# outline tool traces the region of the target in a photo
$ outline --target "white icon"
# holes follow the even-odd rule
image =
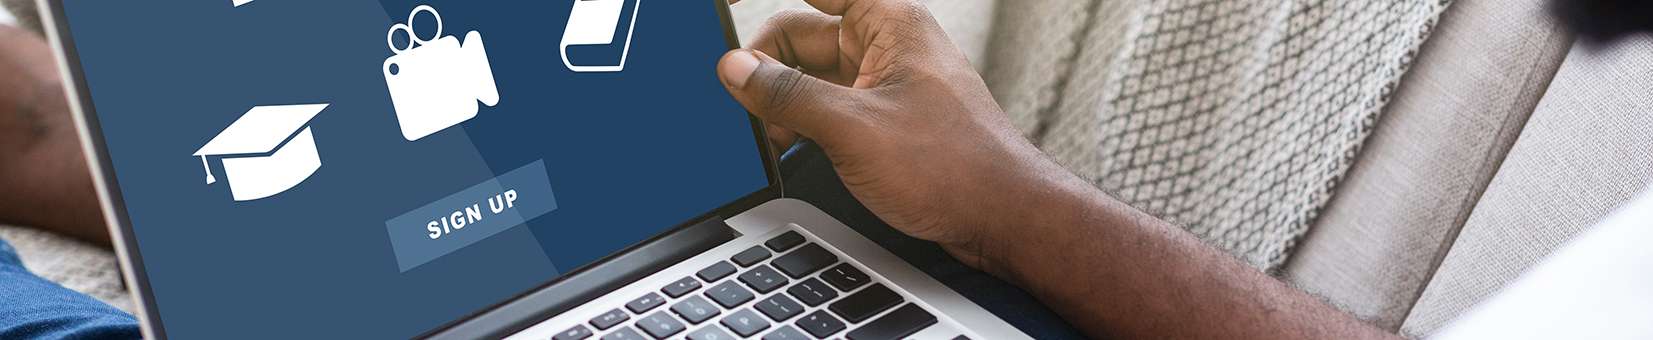
[[[420,5],[411,12],[407,24],[399,23],[392,26],[387,34],[387,43],[395,54],[384,61],[383,71],[402,134],[409,141],[414,141],[475,117],[479,110],[478,101],[490,107],[497,105],[500,98],[480,32],[471,31],[466,34],[463,45],[455,36],[443,36],[443,22],[436,10],[429,5]],[[435,17],[435,35],[431,40],[420,39],[411,25],[420,12],[426,12]],[[395,38],[398,31],[406,32],[409,41],[406,48],[396,47]]]
[[[239,7],[245,4],[252,2],[254,0],[231,0],[233,7]]]
[[[195,152],[193,156],[199,157],[207,173],[207,185],[218,181],[213,175],[207,157],[219,155],[234,201],[249,201],[269,197],[293,188],[311,176],[322,165],[309,124],[314,117],[327,108],[329,104],[304,105],[258,106],[248,111]]]
[[[563,62],[568,69],[575,72],[618,72],[623,70],[629,50],[631,38],[640,9],[640,0],[634,0],[632,14],[620,58],[617,64],[596,66],[575,65],[569,60],[568,47],[578,45],[612,45],[615,33],[621,23],[621,16],[625,0],[575,0],[561,43],[560,49]]]

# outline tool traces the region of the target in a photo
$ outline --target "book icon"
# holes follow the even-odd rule
[[[626,0],[575,0],[560,46],[560,51],[563,62],[568,69],[575,72],[621,72],[624,68],[640,7],[640,0],[631,0],[633,4],[631,19],[627,25],[621,53],[617,62],[607,65],[576,65],[569,60],[568,47],[582,45],[611,45],[622,22],[622,16]]]
[[[209,162],[208,156],[219,156],[234,201],[249,201],[270,197],[295,187],[317,171],[322,164],[309,123],[314,117],[327,108],[329,104],[260,106],[252,108],[199,149],[193,155],[200,158],[207,175],[206,181],[209,185],[217,182]]]

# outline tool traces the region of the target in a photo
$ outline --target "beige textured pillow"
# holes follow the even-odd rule
[[[38,33],[41,32],[40,22],[38,12],[36,8],[34,0],[0,0],[0,7],[3,7],[14,15],[18,20],[18,25]]]

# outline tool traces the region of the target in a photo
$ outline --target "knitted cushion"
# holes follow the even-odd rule
[[[1344,1],[1224,0],[1152,0],[1125,6],[1097,6],[1093,16],[1125,20],[1091,20],[1092,30],[1082,33],[1089,41],[1118,42],[1089,45],[1077,53],[1076,72],[1099,69],[1099,73],[1065,81],[1065,98],[1051,109],[1048,128],[1034,133],[1047,152],[1122,200],[1179,225],[1259,268],[1274,270],[1285,261],[1293,245],[1326,202],[1340,177],[1349,169],[1382,108],[1448,0]]]

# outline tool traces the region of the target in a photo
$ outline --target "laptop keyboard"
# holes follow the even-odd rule
[[[855,340],[878,339],[901,339],[938,322],[934,314],[913,303],[882,283],[875,282],[863,271],[795,231],[790,231],[703,269],[601,314],[586,322],[558,333],[552,340],[602,339],[606,340],[661,339],[714,340],[747,339],[780,340],[844,338]]]

